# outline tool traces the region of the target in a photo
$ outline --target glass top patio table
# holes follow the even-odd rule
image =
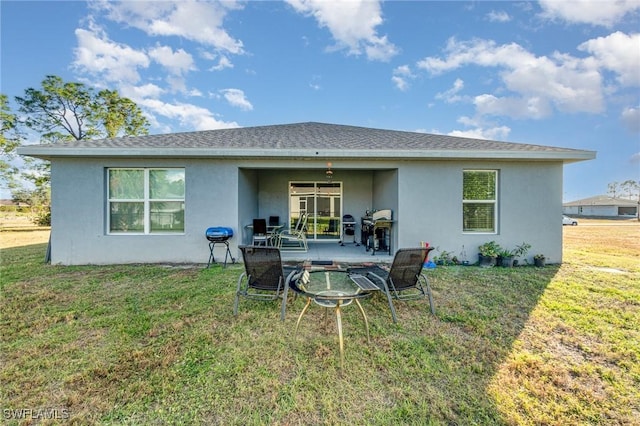
[[[296,291],[308,299],[297,321],[295,330],[296,334],[301,320],[312,301],[322,307],[335,309],[340,351],[340,366],[344,371],[344,346],[341,316],[341,307],[347,306],[355,302],[358,307],[364,321],[368,342],[370,342],[368,319],[359,299],[370,296],[373,291],[365,291],[359,288],[348,276],[346,267],[327,262],[327,264],[311,264],[307,262],[303,266],[303,276],[298,280]]]

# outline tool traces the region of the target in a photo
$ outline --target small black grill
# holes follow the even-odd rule
[[[344,247],[345,237],[348,236],[353,237],[353,243],[359,246],[360,244],[356,242],[356,237],[355,232],[356,226],[356,222],[353,216],[349,214],[344,214],[342,220],[342,233],[340,245]]]
[[[208,263],[206,268],[209,268],[211,264],[215,262],[214,253],[214,248],[217,243],[221,243],[225,245],[226,249],[224,265],[226,268],[227,258],[231,258],[233,264],[236,260],[232,257],[231,252],[229,248],[229,244],[228,240],[233,237],[233,229],[228,227],[210,227],[206,229],[205,235],[209,243],[210,254]]]

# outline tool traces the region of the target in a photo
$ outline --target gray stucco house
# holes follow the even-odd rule
[[[358,220],[368,210],[391,209],[393,213],[392,248],[415,247],[425,240],[443,250],[458,253],[464,248],[471,263],[476,262],[477,246],[492,239],[509,248],[525,242],[532,245],[531,253],[545,253],[549,262],[562,262],[562,181],[564,164],[596,158],[592,151],[309,122],[303,123],[85,141],[56,145],[32,145],[20,147],[18,154],[51,160],[52,208],[51,259],[53,264],[103,264],[148,262],[207,263],[209,252],[204,233],[209,226],[231,227],[235,235],[229,241],[235,257],[238,253],[237,245],[252,241],[246,226],[255,218],[278,216],[288,228],[303,211],[308,214],[307,238],[311,245],[339,241],[339,233],[329,232],[324,220],[350,214]]]
[[[637,217],[638,213],[638,207],[640,202],[628,199],[610,197],[605,195],[600,195],[565,203],[563,205],[563,214],[585,216],[614,217]]]

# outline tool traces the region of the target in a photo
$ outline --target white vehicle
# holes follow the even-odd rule
[[[576,226],[578,225],[578,221],[574,219],[564,215],[562,217],[562,224],[565,225],[569,225]]]

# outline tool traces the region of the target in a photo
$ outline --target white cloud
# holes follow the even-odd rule
[[[499,127],[483,128],[478,128],[467,130],[454,130],[447,135],[462,137],[478,139],[497,140],[506,140],[511,130],[508,126],[500,126]]]
[[[402,91],[407,91],[410,85],[409,80],[414,79],[415,75],[411,71],[410,67],[407,65],[402,65],[397,67],[393,70],[392,81],[397,88]]]
[[[187,72],[196,70],[192,56],[181,48],[175,51],[170,46],[157,46],[149,50],[149,56],[156,62],[163,66],[170,74],[165,78],[171,88],[171,92],[176,92],[187,93],[188,91],[184,77]]]
[[[241,3],[233,1],[127,1],[115,3],[105,0],[92,3],[92,7],[106,13],[107,17],[113,21],[120,22],[139,29],[153,36],[176,36],[181,37],[234,54],[243,54],[243,42],[232,38],[223,27],[223,23],[226,16],[230,11],[242,8]]]
[[[313,16],[321,27],[326,27],[331,33],[337,44],[334,49],[347,49],[349,54],[358,55],[364,53],[369,60],[387,61],[398,53],[397,47],[388,40],[386,36],[379,36],[376,31],[376,27],[383,23],[380,1],[364,0],[356,0],[337,2],[332,2],[320,0],[286,0],[298,12],[307,16]]]
[[[448,40],[444,50],[447,54],[447,58],[443,59],[432,57],[428,57],[416,63],[418,67],[426,70],[435,75],[458,68],[464,65],[473,64],[484,66],[503,66],[512,68],[516,68],[518,64],[533,62],[535,61],[535,56],[527,51],[519,45],[514,43],[497,46],[495,42],[491,40],[474,39],[466,42],[459,42],[453,37]]]
[[[171,104],[154,99],[145,99],[137,102],[142,106],[147,108],[156,114],[171,119],[177,119],[183,126],[197,130],[212,130],[226,128],[235,128],[240,126],[235,122],[226,122],[218,120],[214,116],[209,110],[190,104],[179,103]]]
[[[628,130],[634,133],[640,133],[640,106],[636,107],[629,107],[624,109],[621,115],[621,119],[623,123]]]
[[[459,123],[471,129],[465,130],[455,130],[448,133],[448,135],[453,136],[465,137],[478,139],[501,140],[507,140],[511,130],[508,126],[498,126],[493,123],[487,122],[483,117],[479,116],[473,117],[462,116],[457,119],[458,124]]]
[[[136,83],[141,79],[137,69],[149,67],[150,60],[144,52],[138,51],[124,44],[113,42],[99,28],[92,26],[91,30],[79,29],[75,30],[78,46],[74,50],[74,59],[73,66],[77,69],[98,76],[107,81]]]
[[[213,71],[220,71],[227,68],[233,68],[234,66],[232,62],[225,56],[221,56],[219,59],[217,64],[213,66],[208,70]]]
[[[503,115],[518,118],[527,118],[538,119],[546,117],[551,114],[551,106],[545,99],[538,97],[521,98],[519,97],[498,97],[488,94],[484,94],[474,97],[474,103],[478,114],[483,115],[491,115],[498,116]]]
[[[239,89],[229,88],[220,90],[220,92],[230,105],[237,107],[245,111],[253,110],[253,105],[247,100],[244,92]]]
[[[149,98],[158,98],[165,93],[165,90],[156,85],[151,83],[148,83],[141,86],[134,86],[126,85],[120,87],[120,92],[122,96],[129,98],[135,102],[136,102],[140,99]]]
[[[474,118],[463,116],[457,119],[457,121],[467,127],[473,127],[472,129],[464,130],[454,130],[448,133],[443,133],[437,129],[433,129],[428,133],[437,134],[445,134],[452,136],[476,139],[491,140],[507,140],[511,129],[506,126],[495,126],[491,124],[483,122],[482,118]],[[423,128],[415,131],[418,132],[426,132]]]
[[[487,19],[492,22],[508,22],[512,19],[511,18],[507,12],[503,11],[490,11],[486,16]]]
[[[196,70],[192,56],[181,48],[175,51],[169,46],[157,46],[149,50],[149,56],[168,70],[172,75],[183,75],[190,71]]]
[[[599,67],[609,70],[617,74],[617,79],[620,84],[624,86],[640,86],[640,33],[630,34],[625,34],[618,31],[607,36],[589,40],[581,44],[577,49],[591,53],[594,57]]]
[[[602,26],[609,27],[617,23],[627,14],[640,10],[640,2],[635,0],[595,1],[591,0],[540,0],[540,5],[543,9],[542,16],[551,19],[559,19],[571,23],[583,23]]]
[[[550,114],[549,104],[553,104],[557,110],[568,112],[585,112],[596,113],[604,110],[604,102],[602,88],[602,79],[597,66],[597,62],[591,58],[580,59],[567,55],[556,53],[551,56],[536,56],[516,43],[497,45],[494,41],[478,39],[460,43],[452,37],[447,44],[444,58],[428,57],[418,62],[417,66],[435,75],[469,65],[500,68],[502,81],[506,87],[513,95],[500,98],[493,95],[482,95],[476,98],[476,105],[488,113],[522,117],[530,116],[536,119]]]
[[[365,44],[364,48],[366,55],[369,60],[380,61],[385,62],[389,60],[398,53],[398,49],[394,44],[389,42],[386,35],[382,37],[373,37],[368,40]]]
[[[467,127],[482,127],[482,124],[480,119],[466,116],[460,116],[456,121],[466,126]]]
[[[463,98],[457,94],[464,88],[464,81],[458,78],[454,82],[452,87],[446,91],[439,93],[435,95],[436,99],[441,99],[448,103],[454,103],[459,101]]]
[[[409,86],[409,84],[406,79],[400,76],[393,75],[391,79],[393,83],[399,90],[404,91],[408,90]]]
[[[182,76],[168,75],[165,79],[169,86],[172,93],[181,93],[186,94],[188,91],[187,86],[185,80]]]

